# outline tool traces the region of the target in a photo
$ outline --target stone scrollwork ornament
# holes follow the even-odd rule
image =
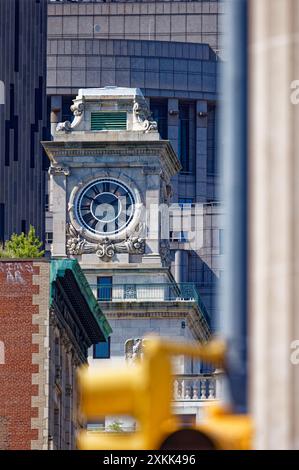
[[[67,243],[66,241],[67,253],[70,255],[79,255],[85,253],[91,253],[94,251],[94,247],[92,243],[89,243],[84,239],[81,236],[71,224],[67,224],[66,234],[67,236]]]
[[[151,116],[149,111],[147,107],[143,104],[136,100],[133,106],[133,112],[136,117],[137,121],[145,132],[157,131],[157,122],[149,119]]]
[[[109,239],[108,237],[104,238],[97,243],[92,243],[83,238],[71,224],[68,224],[66,230],[67,240],[66,245],[68,255],[80,255],[84,253],[96,253],[99,259],[106,261],[110,261],[116,253],[143,254],[145,249],[145,240],[139,236],[141,230],[140,228],[139,233],[134,233],[124,240],[117,242]]]
[[[56,131],[59,132],[70,132],[76,128],[81,122],[83,118],[84,110],[84,106],[83,102],[75,102],[69,109],[73,112],[74,118],[72,122],[68,121],[62,122],[57,124]]]

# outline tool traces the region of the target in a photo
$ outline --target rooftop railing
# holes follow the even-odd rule
[[[188,375],[184,374],[174,376],[174,387],[173,396],[175,401],[198,401],[215,400],[220,399],[222,391],[222,381],[223,375],[221,374],[215,373],[213,374],[192,374]]]
[[[205,318],[209,324],[210,319],[207,310],[200,297],[194,283],[181,283],[177,284],[173,283],[146,283],[142,284],[134,283],[128,283],[126,284],[92,285],[92,288],[99,302],[120,302],[118,301],[131,302],[138,301],[159,302],[163,301],[168,302],[194,302],[197,304]]]
[[[48,3],[150,3],[173,2],[180,2],[183,0],[48,0]],[[184,0],[182,1],[189,2],[199,2],[197,3],[210,1],[211,2],[219,2],[224,0]]]

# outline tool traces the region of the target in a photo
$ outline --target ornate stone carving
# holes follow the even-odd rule
[[[83,118],[84,110],[84,106],[83,102],[75,102],[70,108],[70,109],[73,113],[74,117],[74,119],[72,122],[68,121],[62,122],[57,124],[56,131],[59,132],[70,132],[76,128],[81,122]]]
[[[51,165],[48,171],[50,175],[62,175],[69,176],[70,172],[69,168],[67,167],[55,166]]]
[[[67,253],[70,255],[80,255],[84,253],[95,253],[102,261],[110,261],[116,252],[117,253],[143,254],[145,249],[145,243],[144,239],[140,237],[141,228],[134,234],[132,234],[123,241],[116,242],[109,239],[108,237],[103,239],[97,243],[92,243],[83,238],[71,224],[68,224],[66,233],[67,235]]]
[[[133,364],[137,361],[141,359],[142,359],[143,353],[143,340],[140,338],[133,338],[135,339],[130,339],[126,341],[125,346],[125,357],[127,362]]]
[[[142,102],[135,100],[133,107],[133,112],[135,116],[137,121],[145,132],[157,131],[157,122],[152,120],[150,120],[151,116],[151,115],[147,106],[146,107],[146,102]]]
[[[160,254],[163,264],[168,265],[170,265],[171,261],[171,257],[170,246],[169,240],[164,239],[160,241]]]
[[[124,287],[124,298],[127,299],[136,299],[137,297],[136,284],[126,284]]]

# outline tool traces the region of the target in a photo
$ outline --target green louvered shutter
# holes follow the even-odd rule
[[[112,130],[126,130],[127,126],[127,112],[91,112],[91,131]]]

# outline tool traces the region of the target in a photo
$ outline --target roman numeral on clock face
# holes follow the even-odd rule
[[[90,204],[83,204],[85,205],[81,205],[81,210],[89,210],[90,208]]]
[[[95,219],[94,218],[92,214],[90,213],[88,213],[84,215],[83,218],[85,222],[85,223],[90,224],[91,221]]]
[[[89,224],[92,229],[96,229],[95,228],[98,222],[97,220],[93,218],[89,223]]]
[[[104,182],[103,185],[103,192],[109,192],[110,190],[110,183],[108,182]]]
[[[78,201],[78,216],[82,225],[94,233],[101,234],[107,234],[108,237],[111,234],[118,233],[128,225],[134,214],[134,201],[132,193],[124,184],[112,179],[100,179],[92,183],[86,187]]]
[[[98,189],[98,185],[94,185],[93,187],[92,185],[92,190],[95,194],[97,196],[100,192],[99,187]]]

